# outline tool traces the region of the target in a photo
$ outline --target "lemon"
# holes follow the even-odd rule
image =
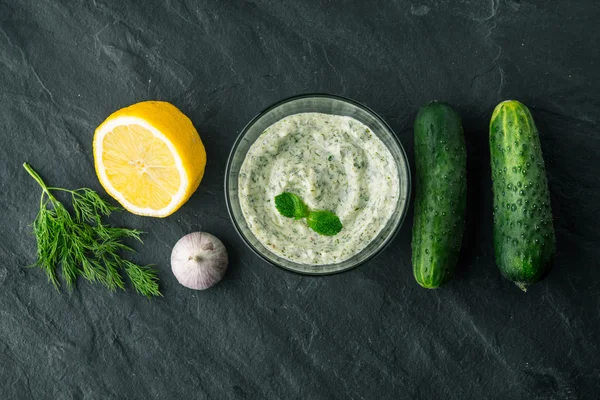
[[[116,199],[126,210],[138,215],[161,217],[169,216],[181,207],[197,189],[204,174],[206,159],[205,149],[199,135],[188,117],[169,102],[148,101],[135,104],[117,111],[112,114],[96,129],[93,142],[93,149],[96,173],[100,182],[109,195]]]

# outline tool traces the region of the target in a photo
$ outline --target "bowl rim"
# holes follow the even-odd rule
[[[240,132],[232,145],[227,161],[224,178],[224,194],[227,210],[231,221],[238,235],[242,240],[250,249],[254,253],[267,263],[280,268],[286,271],[307,276],[320,276],[333,275],[348,271],[358,267],[372,260],[383,252],[397,236],[404,223],[410,204],[412,184],[410,164],[404,147],[398,138],[395,132],[381,116],[369,107],[352,99],[342,96],[318,92],[291,96],[274,103],[264,109],[255,115],[244,127]],[[325,98],[345,102],[362,109],[369,113],[385,127],[391,134],[392,139],[396,142],[406,163],[407,180],[406,191],[406,203],[397,224],[385,239],[383,245],[370,255],[360,262],[342,269],[331,271],[317,272],[296,270],[277,263],[269,259],[253,246],[243,233],[236,219],[233,214],[232,206],[229,197],[229,179],[232,161],[235,155],[239,145],[247,132],[252,125],[266,114],[276,108],[291,102],[309,98]]]

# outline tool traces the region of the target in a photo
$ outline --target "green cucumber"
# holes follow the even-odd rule
[[[490,146],[494,201],[494,242],[496,262],[503,276],[512,281],[525,292],[527,286],[541,280],[549,269],[556,250],[555,238],[548,185],[538,131],[528,108],[520,102],[511,100],[500,103],[494,110],[490,123]]]
[[[416,182],[415,211],[412,242],[412,260],[415,279],[423,288],[438,288],[450,278],[456,266],[460,250],[465,221],[466,195],[466,152],[461,117],[450,105],[440,102],[431,102],[420,109],[416,117],[414,128],[416,169]]]

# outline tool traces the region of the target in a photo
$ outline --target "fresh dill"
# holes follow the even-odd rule
[[[111,205],[94,191],[88,188],[72,190],[47,186],[29,164],[24,163],[23,167],[42,188],[42,192],[39,205],[40,209],[33,223],[33,229],[37,242],[37,260],[34,265],[44,270],[50,282],[59,290],[60,284],[57,271],[60,265],[63,279],[69,289],[73,288],[79,275],[88,281],[101,283],[112,291],[126,288],[120,271],[125,272],[135,290],[146,297],[161,296],[158,284],[157,271],[149,266],[141,266],[120,257],[122,252],[135,252],[132,248],[123,243],[124,239],[130,238],[141,242],[140,236],[142,232],[132,229],[113,227],[102,222],[102,218],[120,209]],[[53,194],[56,190],[70,194],[73,212],[72,214]]]

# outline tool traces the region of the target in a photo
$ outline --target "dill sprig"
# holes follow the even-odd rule
[[[149,298],[153,296],[161,296],[158,286],[157,271],[149,266],[141,266],[120,257],[122,252],[135,252],[132,248],[123,243],[123,239],[130,238],[141,242],[141,232],[135,229],[117,228],[103,223],[101,218],[121,209],[111,205],[94,191],[88,188],[72,190],[47,186],[29,164],[24,163],[23,167],[41,187],[40,209],[33,223],[33,229],[37,242],[37,262],[32,266],[38,266],[46,273],[50,282],[59,290],[60,285],[57,270],[60,264],[63,279],[69,289],[73,288],[79,275],[92,282],[101,283],[112,291],[126,288],[121,274],[123,270],[137,292]],[[51,193],[55,191],[60,191],[70,194],[74,215]]]

